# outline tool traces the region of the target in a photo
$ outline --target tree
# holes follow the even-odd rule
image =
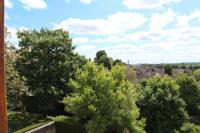
[[[197,125],[190,123],[185,123],[179,132],[176,133],[199,133],[200,131],[200,126],[198,125]]]
[[[23,105],[22,103],[24,94],[25,96],[27,92],[26,79],[23,77],[21,77],[15,68],[15,63],[14,63],[17,56],[16,49],[14,47],[10,46],[9,45],[6,49],[6,78],[7,96],[8,106],[9,110],[21,110],[23,109]]]
[[[105,50],[100,50],[96,53],[96,57],[95,60],[97,61],[103,56],[107,56],[107,54]]]
[[[200,79],[200,69],[199,69],[194,72],[194,76],[197,82],[198,81],[199,83]]]
[[[137,96],[135,89],[131,83],[125,80],[124,69],[123,67],[117,66],[113,67],[110,71],[106,71],[103,66],[96,66],[94,63],[90,62],[84,66],[82,70],[77,71],[77,75],[75,80],[70,80],[70,86],[74,89],[75,93],[71,95],[64,98],[65,107],[66,111],[69,111],[83,123],[88,133],[95,133],[114,132],[118,132],[120,133],[126,130],[132,133],[139,133],[143,132],[143,125],[144,121],[138,120],[139,115],[139,111],[135,103]]]
[[[166,65],[165,64],[164,69],[165,74],[169,74],[167,75],[172,76],[173,72],[172,74],[172,67],[170,65]]]
[[[118,59],[114,60],[113,65],[113,66],[116,65],[120,65],[125,64],[121,61],[123,60]]]
[[[178,130],[186,120],[187,118],[187,114],[185,110],[185,104],[183,100],[179,97],[180,95],[178,90],[179,88],[175,81],[173,81],[170,77],[166,76],[164,77],[156,76],[151,79],[142,82],[141,95],[139,98],[138,102],[138,106],[140,109],[141,116],[146,117],[146,120],[147,124],[146,129],[148,133],[174,133],[176,129]]]
[[[197,84],[195,80],[192,76],[185,75],[181,75],[176,78],[177,85],[178,84],[180,86],[180,90],[179,88],[181,98],[183,98],[186,103],[186,108],[189,115],[193,115],[197,116],[198,114],[200,117],[200,89],[199,89]]]
[[[133,67],[131,66],[127,66],[129,65],[125,66],[125,77],[129,82],[134,83],[136,80],[136,73]]]
[[[98,61],[99,66],[101,64],[106,68],[109,70],[110,70],[112,66],[112,62],[110,58],[104,55],[105,56],[101,56]]]
[[[61,30],[54,30],[42,29],[39,31],[34,30],[32,31],[21,31],[17,33],[19,41],[19,45],[20,49],[19,48],[20,57],[17,61],[17,68],[21,75],[27,79],[27,83],[29,88],[29,92],[32,96],[32,100],[28,99],[24,102],[28,102],[32,101],[32,103],[27,103],[28,107],[32,110],[45,113],[52,112],[56,109],[56,105],[59,105],[59,101],[61,101],[63,97],[72,90],[66,85],[70,78],[75,78],[75,71],[83,65],[87,60],[83,57],[73,52],[76,47],[72,46],[72,41],[70,37],[68,32]],[[33,106],[33,102],[35,105]]]
[[[94,59],[96,63],[100,65],[101,64],[106,68],[109,70],[111,69],[112,65],[112,58],[108,57],[106,52],[103,50],[101,50],[97,52],[96,55],[95,59]]]

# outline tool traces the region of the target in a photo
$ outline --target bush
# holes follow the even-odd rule
[[[200,126],[198,125],[197,125],[190,123],[185,123],[182,128],[181,128],[179,132],[176,133],[200,133]]]
[[[180,95],[178,90],[178,86],[175,81],[173,81],[170,77],[166,76],[164,77],[156,76],[149,80],[145,81],[142,82],[141,93],[141,95],[138,101],[138,105],[140,109],[142,117],[146,117],[147,126],[146,127],[147,132],[152,133],[171,133],[175,132],[175,130],[180,128],[187,118],[187,114],[185,110],[185,104],[183,100],[184,99],[179,98]]]
[[[140,133],[144,132],[143,129],[143,121],[138,120],[139,115],[139,111],[135,103],[137,96],[135,89],[132,84],[125,79],[124,68],[120,66],[114,66],[111,71],[107,71],[103,66],[97,66],[91,62],[85,65],[82,70],[77,71],[76,79],[70,81],[70,86],[74,89],[75,93],[63,99],[66,106],[66,111],[70,111],[75,117],[79,118],[81,123],[83,123],[88,133],[94,133],[115,132],[123,132],[124,130],[128,130],[135,133]]]
[[[178,84],[180,86],[180,90],[179,88],[181,98],[183,98],[186,103],[186,108],[189,115],[200,116],[200,89],[199,89],[197,84],[195,80],[192,76],[185,75],[181,75],[176,78],[177,85]]]

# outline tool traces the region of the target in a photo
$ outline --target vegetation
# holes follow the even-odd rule
[[[25,102],[29,101],[33,101],[37,103],[32,109],[29,105],[33,102],[29,103],[26,103],[26,108],[33,112],[46,113],[50,113],[56,110],[57,105],[59,105],[59,101],[61,101],[63,97],[72,90],[66,85],[70,78],[74,78],[75,71],[83,65],[86,61],[84,58],[74,53],[74,47],[68,33],[62,30],[54,30],[42,29],[39,31],[24,31],[18,32],[19,44],[20,49],[19,52],[20,56],[17,60],[17,68],[20,74],[27,79],[28,90],[32,97],[32,100],[29,96],[25,101]]]
[[[143,132],[143,121],[136,120],[139,118],[139,111],[135,103],[137,96],[135,89],[131,83],[125,80],[124,70],[122,67],[118,66],[113,67],[111,71],[107,71],[101,66],[97,66],[93,63],[89,62],[83,68],[83,69],[78,71],[76,79],[70,81],[70,86],[74,89],[75,93],[69,96],[64,99],[65,107],[66,111],[69,111],[73,113],[75,117],[79,118],[81,122],[83,122],[86,129],[88,133],[104,133],[105,131],[114,132],[123,132],[124,130],[128,130],[131,132],[139,133]]]
[[[106,68],[109,70],[111,69],[112,65],[112,59],[106,55],[108,54],[103,50],[101,50],[97,52],[96,55],[95,59],[94,59],[96,63],[100,65],[101,64]]]
[[[197,81],[200,81],[200,69],[199,69],[194,72],[194,76]]]
[[[32,129],[41,125],[45,124],[50,121],[52,121],[44,116],[36,114],[31,114],[24,112],[11,112],[8,114],[9,128],[9,133],[12,133],[19,130],[21,131],[19,131],[19,133],[25,130]],[[21,130],[19,129],[23,129],[24,130]],[[24,129],[22,128],[26,128]]]
[[[10,46],[6,48],[6,54],[7,52],[6,60],[7,58],[6,65],[6,80],[7,94],[8,108],[11,110],[23,110],[22,99],[23,101],[23,96],[26,95],[27,91],[26,80],[23,76],[20,76],[17,70],[16,70],[14,62],[17,55],[16,51],[17,50],[13,47]]]
[[[138,107],[140,108],[141,116],[146,118],[146,125],[147,123],[146,129],[148,133],[173,133],[180,128],[187,119],[187,113],[185,110],[185,105],[184,101],[178,96],[180,95],[178,90],[179,88],[175,81],[174,81],[169,77],[167,76],[163,77],[157,76],[145,82],[143,81],[141,89],[141,95],[138,101]]]
[[[118,59],[116,59],[115,61],[114,59],[113,65],[123,65],[124,64],[122,60]]]
[[[186,109],[189,115],[194,116],[192,115],[197,116],[199,116],[200,118],[200,89],[197,84],[195,80],[192,76],[185,75],[181,75],[177,77],[176,81],[177,83],[180,87],[181,98],[183,98],[186,103]]]
[[[200,64],[155,64],[151,65],[147,64],[135,65],[125,64],[119,59],[114,60],[108,56],[105,50],[97,51],[94,61],[88,60],[74,52],[75,48],[72,43],[69,33],[63,30],[54,30],[42,29],[38,31],[34,30],[22,31],[18,32],[19,48],[15,48],[8,45],[6,52],[6,79],[8,103],[9,110],[15,111],[8,114],[10,132],[18,131],[17,133],[24,132],[52,121],[45,116],[54,115],[52,116],[61,115],[52,119],[56,122],[57,132],[61,133],[65,133],[67,129],[68,133],[137,133],[199,133],[200,115]],[[6,35],[10,34],[6,32]]]
[[[197,125],[190,123],[185,123],[182,128],[181,128],[179,132],[176,133],[199,133],[200,131],[200,126],[198,125]]]
[[[172,76],[172,67],[170,65],[166,65],[165,64],[164,69],[165,74],[169,74],[167,75]]]

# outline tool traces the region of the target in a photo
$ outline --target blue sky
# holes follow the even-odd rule
[[[109,56],[115,59],[118,58],[126,62],[128,61],[135,64],[140,63],[164,63],[187,62],[200,62],[200,0],[5,0],[6,12],[5,17],[6,25],[11,34],[8,39],[11,42],[16,46],[18,41],[16,37],[16,31],[24,29],[39,29],[43,27],[51,29],[58,29],[62,28],[70,32],[71,36],[73,39],[73,45],[76,45],[76,51],[82,55],[84,55],[88,58],[93,58],[98,50],[106,50]]]

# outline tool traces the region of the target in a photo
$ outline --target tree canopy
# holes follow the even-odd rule
[[[20,58],[17,59],[17,68],[20,74],[24,76],[27,80],[27,83],[29,88],[29,92],[32,96],[36,96],[38,101],[36,105],[35,109],[41,112],[45,112],[50,108],[54,109],[56,108],[54,104],[56,101],[56,103],[60,100],[62,100],[63,96],[72,91],[67,85],[70,78],[74,78],[76,69],[80,68],[86,61],[84,57],[79,56],[78,54],[74,53],[74,48],[75,48],[72,44],[72,40],[70,37],[68,32],[61,30],[55,30],[41,29],[40,31],[32,30],[25,31],[20,31],[17,33],[19,41],[19,45],[20,49],[19,50]]]
[[[17,57],[16,49],[14,47],[10,46],[9,45],[6,49],[6,83],[7,93],[8,109],[11,110],[23,110],[23,104],[22,106],[23,97],[27,92],[26,80],[22,75],[21,77],[15,67],[15,63],[14,63]]]
[[[66,111],[70,111],[74,116],[79,118],[83,122],[88,133],[95,133],[114,132],[118,132],[120,133],[126,130],[132,133],[140,133],[144,132],[143,129],[143,121],[139,121],[139,111],[135,103],[137,96],[135,89],[132,84],[125,79],[124,68],[119,66],[116,66],[111,69],[111,71],[107,71],[101,66],[96,66],[94,63],[90,62],[84,66],[82,70],[77,71],[77,75],[75,80],[70,80],[70,85],[74,90],[75,93],[71,95],[64,98],[65,107]]]
[[[166,65],[165,64],[164,69],[165,74],[169,74],[167,75],[172,76],[173,72],[172,71],[172,66],[170,65]]]
[[[109,70],[110,70],[112,66],[112,61],[113,63],[112,58],[108,57],[107,54],[104,50],[101,50],[97,52],[96,55],[95,59],[94,60],[96,63],[100,65],[101,64],[106,68]]]
[[[181,96],[184,100],[186,102],[186,106],[187,112],[190,114],[188,115],[193,115],[200,116],[200,90],[198,86],[196,81],[195,80],[192,76],[185,75],[181,75],[176,78],[177,85],[178,84],[180,87],[180,92]]]
[[[164,77],[156,76],[151,79],[142,82],[141,95],[138,101],[138,105],[140,109],[141,115],[142,116],[146,118],[147,125],[146,127],[146,131],[150,133],[174,133],[176,129],[178,130],[187,119],[187,113],[185,110],[185,102],[179,97],[180,95],[178,90],[179,88],[175,81],[173,81],[170,77],[166,76]]]

